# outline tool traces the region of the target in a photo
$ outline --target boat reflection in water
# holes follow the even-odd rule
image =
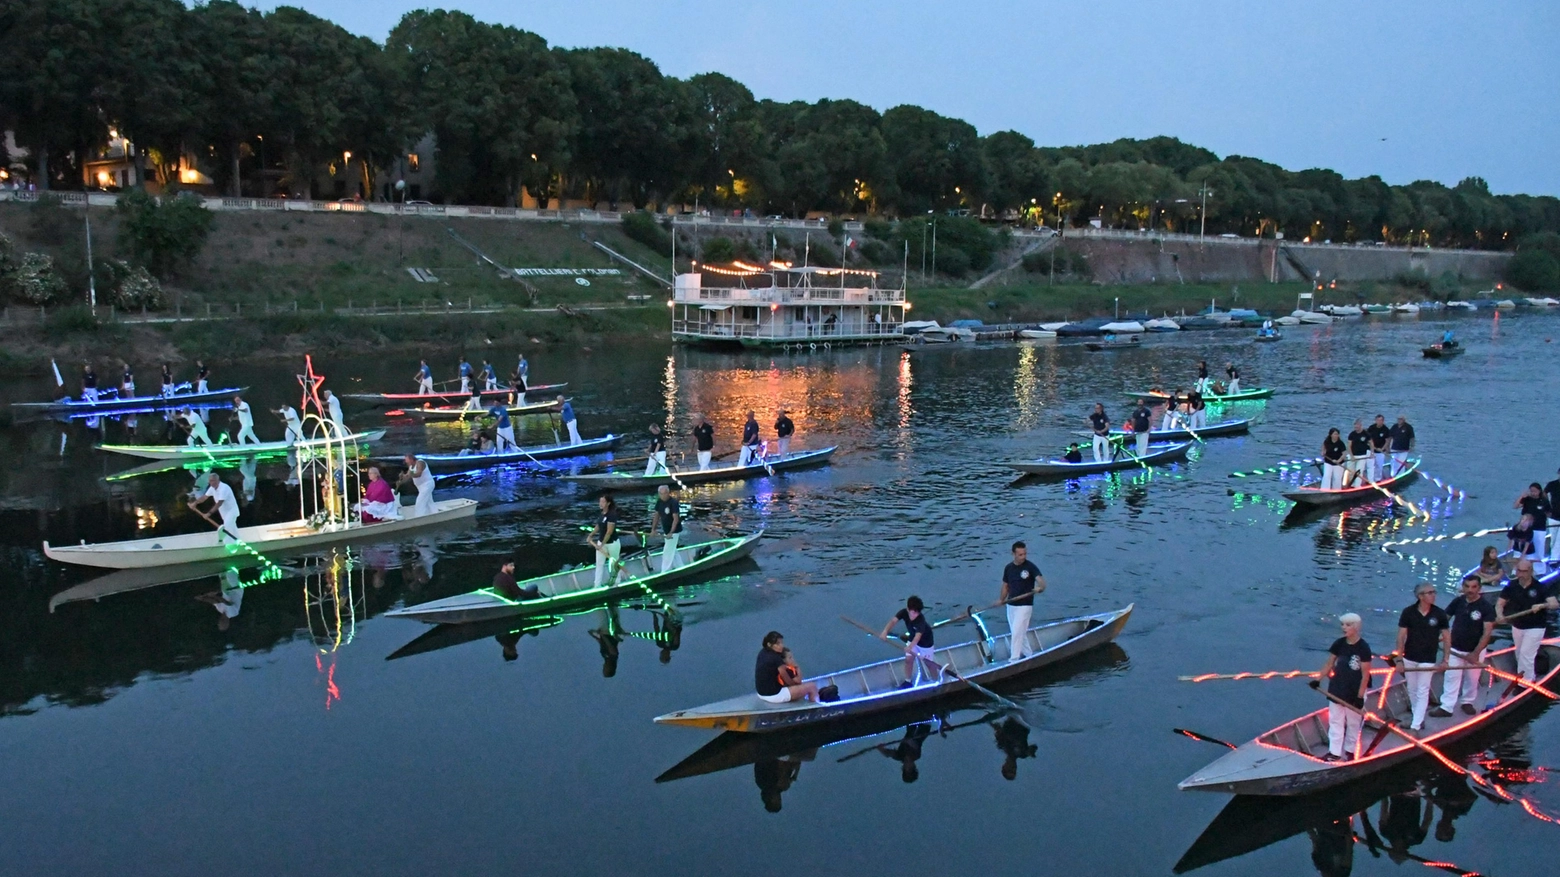
[[[1452,874],[1473,875],[1481,872],[1452,863],[1450,854],[1438,847],[1425,848],[1433,838],[1436,844],[1452,844],[1459,835],[1457,821],[1470,813],[1481,794],[1466,776],[1449,771],[1436,762],[1420,759],[1321,793],[1295,797],[1235,796],[1176,863],[1174,873],[1184,873],[1249,854],[1303,833],[1310,839],[1312,864],[1323,877],[1343,877],[1351,872],[1357,847],[1364,847],[1372,857],[1385,857],[1397,863],[1414,862]],[[1449,756],[1476,774],[1507,787],[1545,782],[1548,772],[1532,766],[1529,745],[1529,723],[1547,708],[1548,700],[1529,703],[1499,723],[1447,750]],[[1479,851],[1476,841],[1468,845],[1470,854]]]
[[[1029,742],[1030,727],[1022,714],[997,709],[977,691],[965,690],[937,702],[902,708],[851,720],[770,733],[724,732],[657,777],[657,784],[722,772],[751,764],[764,808],[770,812],[780,812],[783,794],[799,779],[803,763],[816,761],[821,749],[864,741],[866,745],[836,759],[837,764],[873,755],[899,762],[899,776],[903,783],[917,782],[925,745],[966,727],[987,726],[993,728],[995,748],[1004,755],[998,770],[1005,779],[1015,779],[1019,760],[1036,757],[1038,746]],[[1094,676],[1117,671],[1127,664],[1127,654],[1118,644],[1110,643],[1058,664],[1047,666],[996,686],[998,690],[1017,699],[1020,705],[1052,686],[1069,682],[1086,683]],[[870,741],[898,731],[898,739]],[[974,713],[973,717],[953,720],[960,713]]]
[[[587,632],[598,644],[603,661],[602,675],[607,678],[615,677],[620,654],[620,644],[629,639],[643,640],[659,648],[658,660],[663,664],[669,663],[673,652],[680,648],[684,621],[680,609],[700,605],[689,598],[708,589],[708,584],[678,590],[670,602],[658,600],[651,604],[626,601],[559,614],[518,618],[501,618],[472,623],[436,625],[386,657],[389,661],[429,653],[491,638],[500,646],[502,659],[507,662],[517,660],[519,643],[526,636],[538,636],[541,631],[562,624],[568,617],[587,616],[596,623]],[[625,628],[620,618],[623,609],[649,615],[649,630]]]

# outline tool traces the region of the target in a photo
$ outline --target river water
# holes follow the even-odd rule
[[[769,430],[777,403],[792,409],[802,447],[840,446],[829,467],[695,490],[687,499],[690,524],[705,534],[766,530],[753,562],[671,593],[683,626],[643,600],[524,632],[486,629],[386,660],[424,632],[423,625],[380,616],[385,609],[485,586],[502,556],[517,554],[522,578],[591,559],[577,526],[591,520],[590,494],[532,469],[441,480],[439,495],[478,499],[479,516],[458,528],[285,565],[287,576],[250,587],[230,628],[198,597],[221,584],[211,577],[48,608],[53,594],[95,575],[44,560],[40,545],[201,530],[180,500],[192,477],[182,470],[107,481],[136,462],[96,452],[86,425],[22,421],[0,430],[0,760],[0,842],[6,874],[417,874],[520,870],[524,873],[1100,873],[1313,874],[1319,862],[1351,860],[1355,874],[1420,873],[1416,857],[1486,874],[1552,874],[1560,830],[1512,805],[1491,803],[1420,763],[1338,793],[1279,805],[1176,790],[1176,783],[1224,750],[1171,732],[1180,727],[1239,742],[1321,704],[1299,681],[1177,683],[1177,674],[1319,667],[1341,611],[1359,611],[1376,652],[1391,650],[1396,617],[1421,577],[1448,584],[1499,536],[1382,548],[1386,542],[1508,525],[1518,491],[1555,473],[1554,347],[1560,316],[1480,313],[1443,319],[1380,318],[1291,331],[1280,344],[1252,345],[1246,332],[1152,336],[1141,350],[1091,354],[1074,342],[770,356],[655,347],[531,351],[533,381],[568,381],[584,434],[627,433],[618,456],[635,456],[652,420],[685,436],[695,411],[709,414],[727,451],[749,406]],[[994,601],[1012,540],[1025,539],[1049,582],[1036,619],[1137,606],[1116,646],[1026,678],[1008,690],[1023,709],[1015,718],[964,700],[936,726],[849,725],[828,736],[701,752],[711,733],[652,725],[652,716],[744,692],[763,632],[781,630],[808,674],[893,656],[839,617],[880,625],[914,592],[937,618]],[[1014,483],[1000,462],[1053,454],[1081,428],[1095,400],[1124,420],[1127,388],[1188,383],[1196,360],[1240,362],[1246,383],[1279,388],[1276,398],[1234,409],[1256,423],[1249,436],[1207,441],[1176,467],[1057,483]],[[1383,503],[1309,520],[1287,522],[1280,478],[1226,476],[1317,453],[1326,428],[1379,413],[1411,419],[1428,474],[1404,494],[1429,510],[1429,521]],[[1550,814],[1559,814],[1560,712],[1533,708],[1460,754]],[[363,358],[316,362],[338,393],[402,388],[416,363]],[[255,469],[244,524],[296,517],[299,500],[283,463]],[[349,423],[392,427],[377,452],[459,444],[458,428],[422,426],[349,405]],[[216,383],[250,384],[256,409],[299,398],[291,366],[217,368]],[[1469,353],[1446,363],[1419,357],[1446,326],[1455,326]],[[2,402],[50,397],[51,381],[7,386]],[[523,443],[551,441],[551,424],[537,417],[520,423]],[[623,500],[630,529],[648,520],[644,499]],[[975,634],[967,623],[939,630],[944,643]],[[280,426],[261,412],[261,438],[279,438]],[[428,351],[447,373],[460,351]],[[122,440],[124,423],[106,423],[106,439]],[[143,442],[161,423],[141,418]]]

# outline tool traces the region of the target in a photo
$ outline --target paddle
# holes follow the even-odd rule
[[[942,666],[929,659],[921,658],[925,662],[937,667],[940,671],[969,686],[973,689],[1007,709],[1019,711],[1019,707],[1013,702],[971,680],[964,678],[949,666]],[[878,631],[872,629],[861,623],[842,615],[841,619],[861,629],[875,638],[892,645],[896,645],[903,651],[908,652],[910,647],[906,644],[897,642],[891,642]]]
[[[1195,740],[1212,743],[1224,746],[1232,750],[1237,749],[1236,745],[1220,739],[1182,728],[1172,728],[1173,733],[1181,734]]]
[[[1544,611],[1548,611],[1550,608],[1546,603],[1542,603],[1520,612],[1503,616],[1496,620],[1496,624],[1507,623],[1511,620]]]
[[[1011,604],[1017,600],[1035,596],[1034,590],[1023,594],[1019,594],[1004,600],[1000,600],[978,610],[971,608],[967,609],[965,613],[936,622],[932,624],[933,629],[949,624],[967,619],[999,607]]]
[[[1226,477],[1248,477],[1257,475],[1284,474],[1289,471],[1321,463],[1321,458],[1308,458],[1282,462],[1272,467],[1251,470],[1250,472],[1242,472],[1238,471],[1230,473]]]
[[[1521,686],[1545,696],[1552,700],[1560,700],[1560,696],[1549,690],[1517,675],[1507,673],[1488,665],[1469,665],[1473,666],[1483,666],[1491,672],[1492,676],[1506,680],[1517,686]]]
[[[1201,682],[1219,680],[1261,680],[1306,678],[1311,679],[1322,678],[1319,671],[1290,670],[1286,671],[1245,672],[1229,674],[1206,674],[1177,676],[1177,681],[1190,682]],[[1442,664],[1424,667],[1402,669],[1402,672],[1439,672],[1447,670],[1485,668],[1491,666],[1486,664],[1477,664],[1449,665]],[[1395,672],[1387,667],[1371,671],[1374,675]]]

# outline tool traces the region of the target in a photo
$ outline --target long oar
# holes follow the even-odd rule
[[[1224,746],[1232,750],[1237,749],[1236,745],[1228,742],[1221,739],[1182,728],[1173,728],[1173,733],[1181,734],[1192,739]]]
[[[966,684],[981,694],[989,698],[1006,709],[1019,710],[1017,704],[977,683],[962,676],[949,666],[942,666],[929,659],[919,659],[937,668],[942,672]],[[842,615],[841,619],[859,628],[875,638],[908,652],[910,647],[906,644],[889,640],[877,631],[859,622]]]
[[[1321,463],[1321,458],[1306,458],[1282,462],[1271,467],[1256,469],[1246,472],[1237,471],[1228,474],[1227,477],[1235,478],[1277,474],[1281,475],[1293,471]]]
[[[1030,591],[1023,594],[1014,595],[1006,600],[1000,600],[978,610],[971,607],[961,614],[933,623],[934,629],[942,626],[971,618],[996,608],[1013,604],[1016,600],[1035,597],[1035,591]]]
[[[1184,682],[1200,682],[1220,680],[1252,680],[1295,679],[1299,678],[1312,679],[1321,678],[1321,673],[1317,671],[1290,670],[1284,671],[1243,672],[1227,674],[1218,674],[1214,673],[1178,676],[1176,680]],[[1439,672],[1448,670],[1486,668],[1491,665],[1485,664],[1473,664],[1451,665],[1439,664],[1426,667],[1406,668],[1401,672]],[[1386,674],[1394,672],[1388,668],[1372,669],[1371,674]]]
[[[1552,700],[1560,700],[1560,695],[1519,676],[1502,671],[1488,665],[1484,665],[1493,676],[1506,680],[1518,686],[1523,687],[1538,693]]]

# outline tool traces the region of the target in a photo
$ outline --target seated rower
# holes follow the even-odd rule
[[[496,594],[507,600],[513,601],[538,600],[541,596],[538,586],[533,585],[523,588],[518,587],[514,573],[515,569],[515,563],[513,559],[506,559],[502,564],[500,570],[494,577],[491,588]]]
[[[776,631],[770,631],[764,636],[761,650],[757,657],[755,669],[755,691],[758,697],[766,703],[778,705],[801,700],[819,701],[819,691],[816,682],[798,682],[788,685],[782,680],[791,678],[788,670],[786,676],[782,676],[782,670],[786,665],[786,650],[782,635]]]
[[[1069,446],[1064,458],[1067,463],[1082,463],[1083,459],[1079,443],[1074,443]]]
[[[368,483],[364,489],[364,500],[357,506],[364,524],[401,519],[399,500],[393,488],[382,476],[380,469],[376,465],[368,468]]]

